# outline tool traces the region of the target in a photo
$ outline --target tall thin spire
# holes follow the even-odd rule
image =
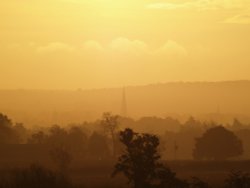
[[[121,112],[121,116],[126,117],[127,117],[127,105],[126,96],[126,92],[125,87],[123,87],[122,96],[122,101]]]

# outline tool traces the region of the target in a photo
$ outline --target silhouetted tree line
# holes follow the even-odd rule
[[[102,159],[118,156],[122,149],[122,146],[119,140],[119,136],[118,131],[123,129],[129,127],[138,132],[156,132],[160,140],[160,146],[158,149],[164,159],[178,160],[185,159],[225,159],[240,156],[243,158],[250,158],[250,130],[247,125],[240,122],[236,118],[231,125],[227,125],[226,129],[214,122],[201,122],[192,117],[182,124],[176,119],[171,118],[145,117],[138,120],[134,120],[130,118],[125,118],[113,115],[110,113],[104,113],[102,118],[94,122],[85,122],[81,124],[74,124],[64,128],[56,125],[36,131],[26,128],[20,123],[14,124],[6,115],[0,114],[0,144],[20,144],[43,145],[47,145],[52,149],[60,147],[66,148],[72,155],[76,155],[93,159]],[[218,152],[210,141],[221,144],[216,144]],[[223,151],[225,156],[218,156],[220,151]],[[210,156],[209,152],[215,153],[214,156]],[[218,127],[214,131],[208,131],[211,129]],[[153,130],[163,130],[159,132]],[[225,146],[228,142],[232,143]],[[211,132],[215,132],[210,136]],[[215,156],[216,151],[217,156]]]
[[[50,128],[49,128],[47,132],[43,131],[39,131],[34,133],[28,138],[27,142],[28,144],[47,145],[51,147],[57,147],[62,146],[67,148],[72,151],[70,152],[76,153],[80,153],[85,151],[87,146],[87,135],[78,127],[72,127],[67,130],[57,125],[54,125]]]
[[[23,139],[26,135],[26,130],[23,125],[19,123],[13,124],[13,123],[9,117],[5,115],[0,113],[0,144],[6,144],[23,143],[24,141]]]
[[[110,113],[104,113],[102,119],[99,123],[99,129],[95,131],[87,131],[79,126],[73,126],[68,129],[63,128],[57,125],[52,126],[47,132],[41,131],[32,134],[27,141],[28,144],[47,145],[51,147],[62,147],[66,148],[73,154],[80,155],[83,157],[90,157],[93,159],[98,159],[98,160],[110,157],[110,156],[115,155],[118,146],[117,139],[118,119],[117,121],[118,116],[111,115]]]

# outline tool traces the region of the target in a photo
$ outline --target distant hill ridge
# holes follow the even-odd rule
[[[127,107],[129,116],[137,118],[144,116],[151,116],[151,115],[164,117],[170,115],[190,115],[213,114],[228,114],[250,116],[250,81],[246,80],[238,81],[204,82],[178,82],[160,83],[138,86],[129,86],[125,87]],[[93,120],[101,116],[102,112],[109,111],[119,114],[121,111],[123,87],[118,88],[109,88],[80,90],[27,90],[23,89],[13,90],[0,90],[0,111],[7,114],[16,121],[23,122],[30,124],[46,124],[57,123],[66,124],[70,122],[81,122],[85,120]]]
[[[227,80],[223,81],[182,81],[164,82],[153,83],[141,85],[130,85],[119,87],[108,87],[98,88],[86,89],[78,88],[74,90],[75,89],[30,89],[26,88],[12,89],[0,89],[0,92],[7,91],[62,91],[60,92],[67,91],[92,91],[101,90],[118,89],[123,88],[140,87],[157,86],[176,85],[193,85],[206,84],[210,85],[226,84],[228,85],[233,84],[250,84],[250,80]]]

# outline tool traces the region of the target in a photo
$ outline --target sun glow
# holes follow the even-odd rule
[[[129,16],[132,10],[136,10],[144,8],[141,3],[140,1],[134,1],[130,0],[126,1],[122,0],[115,0],[117,1],[111,0],[92,0],[94,1],[89,2],[89,4],[92,9],[93,10],[97,11],[96,14],[104,13],[107,15],[109,15],[118,16],[122,14],[127,14],[125,15]]]

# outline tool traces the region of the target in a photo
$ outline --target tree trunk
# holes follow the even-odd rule
[[[113,145],[113,157],[117,156],[116,155],[116,151],[115,138],[114,133],[112,130],[111,134]]]

